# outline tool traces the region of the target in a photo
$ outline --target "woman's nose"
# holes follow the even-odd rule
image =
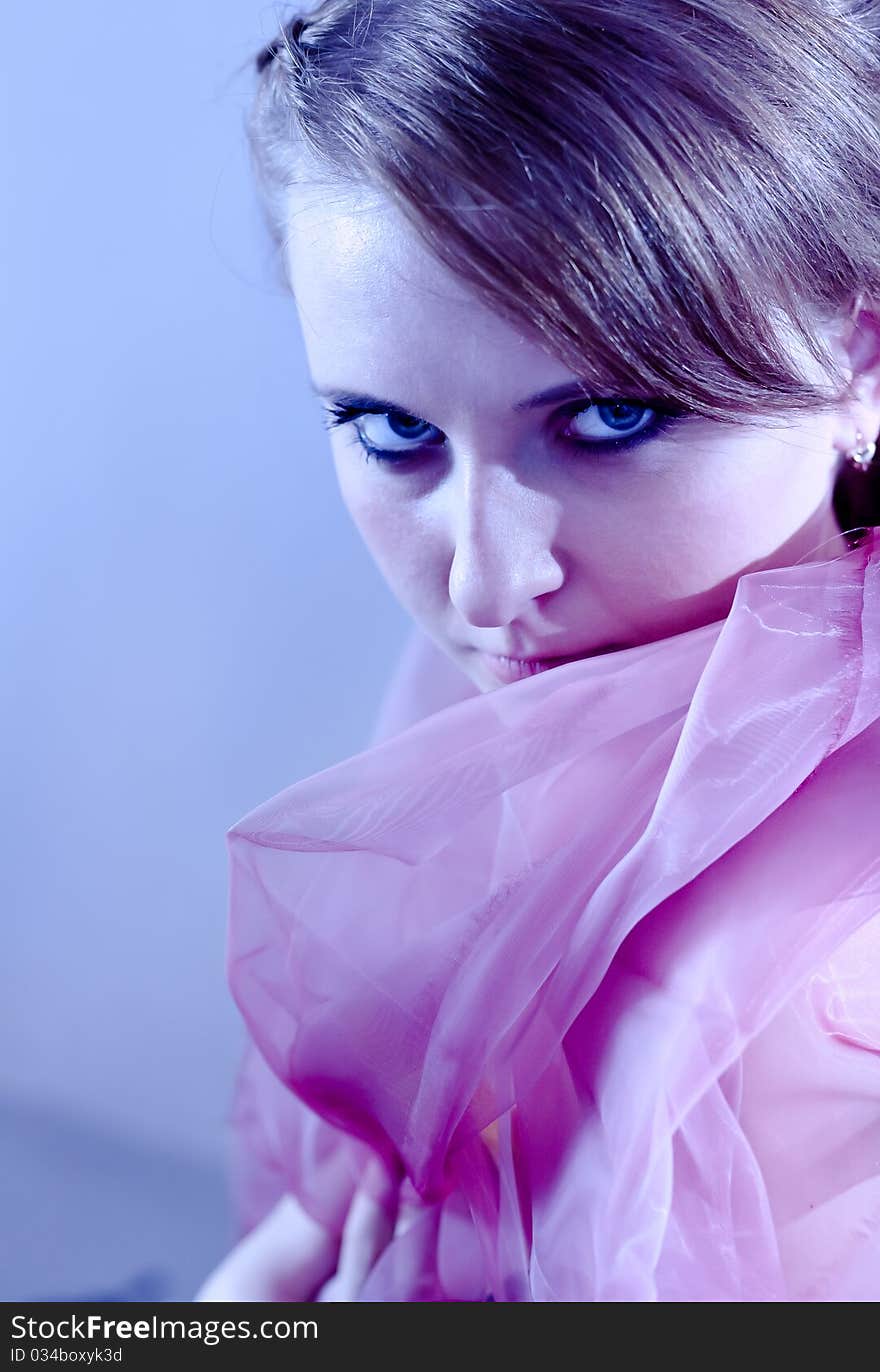
[[[558,521],[558,509],[547,495],[520,484],[508,468],[494,467],[470,473],[455,494],[451,515],[454,549],[449,578],[449,597],[463,618],[474,627],[502,627],[527,612],[533,600],[562,586],[564,573],[553,551],[554,534]]]

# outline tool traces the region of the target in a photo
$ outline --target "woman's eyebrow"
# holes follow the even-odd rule
[[[370,410],[383,410],[405,414],[416,414],[415,410],[402,403],[365,394],[348,392],[332,386],[322,386],[313,381],[309,383],[314,394],[333,401],[344,408]],[[587,383],[573,380],[542,391],[514,404],[514,412],[523,412],[547,406],[571,399],[590,398],[590,389]]]
[[[310,387],[313,393],[317,396],[328,399],[345,408],[370,410],[378,409],[405,414],[413,413],[407,407],[396,402],[365,394],[348,392],[332,386],[324,387],[312,381]]]
[[[591,388],[588,382],[574,380],[570,381],[542,391],[514,405],[514,410],[519,412],[539,408],[571,399],[589,398],[591,394]]]

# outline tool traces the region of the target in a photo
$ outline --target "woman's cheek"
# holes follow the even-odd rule
[[[441,538],[413,504],[387,488],[380,473],[373,482],[340,470],[340,489],[344,503],[353,522],[378,568],[398,601],[415,615],[422,619],[427,606],[436,606],[438,598],[445,600],[448,584],[450,558],[445,558]]]
[[[395,520],[394,503],[383,490],[382,474],[374,472],[372,460],[369,464],[363,455],[347,446],[343,449],[334,443],[334,459],[341,497],[350,516],[373,554],[378,555],[391,538]]]

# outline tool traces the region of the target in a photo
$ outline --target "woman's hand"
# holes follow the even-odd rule
[[[354,1197],[344,1226],[336,1272],[322,1287],[315,1298],[318,1302],[360,1300],[364,1284],[390,1243],[406,1234],[406,1241],[399,1246],[396,1256],[398,1266],[385,1271],[384,1286],[410,1293],[397,1298],[409,1300],[434,1299],[424,1293],[435,1290],[434,1272],[441,1205],[425,1207],[410,1186],[401,1186],[401,1178],[392,1180],[381,1170],[372,1170],[369,1189],[362,1188]]]
[[[394,1236],[399,1204],[400,1179],[390,1178],[378,1160],[373,1160],[366,1169],[360,1185],[352,1199],[342,1232],[336,1270],[320,1289],[314,1299],[319,1302],[337,1302],[354,1301],[373,1266]]]
[[[378,1159],[371,1160],[352,1199],[340,1238],[315,1221],[292,1195],[286,1195],[260,1224],[247,1234],[209,1276],[194,1297],[195,1302],[320,1302],[354,1301],[367,1275],[393,1236],[398,1215],[399,1177],[391,1178]]]
[[[193,1298],[197,1302],[303,1302],[312,1300],[314,1291],[335,1271],[339,1240],[310,1216],[293,1196],[287,1194],[264,1219],[245,1236],[209,1276]]]

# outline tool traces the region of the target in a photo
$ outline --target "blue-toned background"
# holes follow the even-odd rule
[[[288,9],[238,0],[131,6],[97,0],[87,5],[15,3],[4,9],[0,63],[2,122],[2,520],[0,881],[4,929],[0,1087],[0,1299],[85,1298],[108,1291],[151,1299],[188,1299],[229,1242],[224,1123],[242,1031],[225,987],[226,829],[242,814],[294,780],[364,746],[388,673],[408,628],[342,509],[315,401],[309,399],[293,307],[278,285],[249,178],[242,125],[252,83],[249,60]]]

